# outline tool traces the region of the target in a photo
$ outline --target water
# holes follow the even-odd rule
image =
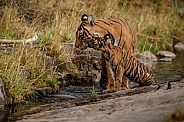
[[[175,59],[171,62],[157,62],[155,68],[154,73],[155,79],[156,77],[157,82],[163,83],[167,81],[178,80],[183,79],[184,77],[184,53],[180,53],[182,54],[175,54],[177,55]]]
[[[38,106],[43,104],[52,103],[57,101],[61,101],[69,99],[77,99],[89,97],[90,94],[93,89],[93,86],[88,84],[89,85],[84,84],[83,85],[79,85],[75,86],[76,85],[71,85],[62,88],[60,94],[51,95],[46,98],[35,101],[28,101],[24,103],[20,104],[10,108],[5,108],[4,106],[0,106],[0,121],[2,121],[6,120],[6,121],[10,120],[14,120],[21,117],[22,113],[26,110],[30,109],[32,107]],[[167,81],[183,79],[184,77],[184,53],[180,54],[177,54],[177,57],[171,62],[157,62],[155,66],[154,73],[154,75],[157,81],[158,82],[162,83]]]

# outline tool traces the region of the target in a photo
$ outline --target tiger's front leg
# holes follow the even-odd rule
[[[122,77],[122,82],[121,89],[125,90],[129,89],[128,83],[129,81],[129,79],[125,76]]]
[[[107,81],[108,77],[107,79],[108,74],[107,76],[106,63],[104,53],[102,53],[102,60],[101,73],[100,86],[100,88],[104,90],[105,89],[107,88]]]
[[[107,75],[108,82],[107,80],[108,83],[107,88],[107,89],[102,92],[105,93],[117,91],[116,89],[117,89],[115,84],[116,84],[114,77],[114,72],[113,74],[112,68],[109,61],[107,60],[105,60]]]
[[[118,89],[124,89],[123,90],[129,89],[128,85],[129,79],[125,76],[123,76],[124,72],[123,66],[119,65],[116,70],[115,73],[115,78],[117,83],[118,81],[121,85],[120,84],[120,88],[118,86]]]

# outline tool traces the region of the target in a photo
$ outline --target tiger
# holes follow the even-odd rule
[[[129,24],[122,19],[116,18],[117,17],[112,17],[105,19],[96,19],[96,20],[91,16],[89,16],[85,14],[83,14],[81,18],[82,23],[81,23],[77,29],[76,34],[76,36],[75,47],[80,49],[83,50],[89,47],[89,45],[85,42],[85,38],[86,38],[89,36],[102,37],[106,34],[108,33],[112,34],[114,38],[111,43],[113,45],[122,47],[124,43],[124,50],[129,51],[132,53],[134,52],[135,45],[136,41],[136,37],[135,34]],[[101,71],[100,88],[105,89],[106,87],[106,83],[113,79],[111,72],[112,68],[111,70],[110,64],[104,57],[104,53],[102,53],[102,64]]]
[[[104,93],[117,91],[123,89],[129,89],[128,84],[129,80],[133,81],[134,82],[139,83],[139,86],[158,85],[159,88],[160,86],[156,81],[153,75],[153,74],[152,70],[147,67],[142,63],[137,60],[132,54],[130,51],[126,51],[122,48],[124,48],[124,44],[122,47],[118,46],[115,46],[109,42],[113,41],[113,35],[109,34],[107,34],[103,36],[105,37],[94,37],[88,36],[90,37],[86,38],[86,41],[90,46],[91,47],[95,49],[103,52],[105,57],[110,63],[112,70],[111,74],[113,74],[113,80],[112,80],[109,82],[108,83],[107,89],[102,92]]]

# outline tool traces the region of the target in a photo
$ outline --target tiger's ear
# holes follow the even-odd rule
[[[84,22],[84,21],[88,21],[88,16],[85,14],[83,14],[81,18],[81,21]]]
[[[88,19],[90,25],[93,26],[94,24],[94,20],[92,16],[91,15]]]

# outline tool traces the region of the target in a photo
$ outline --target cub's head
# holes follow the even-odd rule
[[[113,41],[114,41],[114,37],[110,34],[105,34],[104,37],[88,37],[86,40],[86,44],[87,42],[88,46],[97,50],[104,51],[106,51],[107,48],[111,48],[111,46],[114,46],[110,43]]]
[[[76,34],[76,39],[75,46],[76,48],[85,49],[88,47],[88,44],[86,44],[86,38],[91,37],[89,36],[94,37],[103,37],[107,32],[107,30],[103,28],[102,28],[104,23],[103,23],[97,20],[94,20],[92,16],[88,16],[85,14],[83,14],[81,18],[82,23],[80,25],[77,29]],[[97,23],[94,22],[98,21]]]

